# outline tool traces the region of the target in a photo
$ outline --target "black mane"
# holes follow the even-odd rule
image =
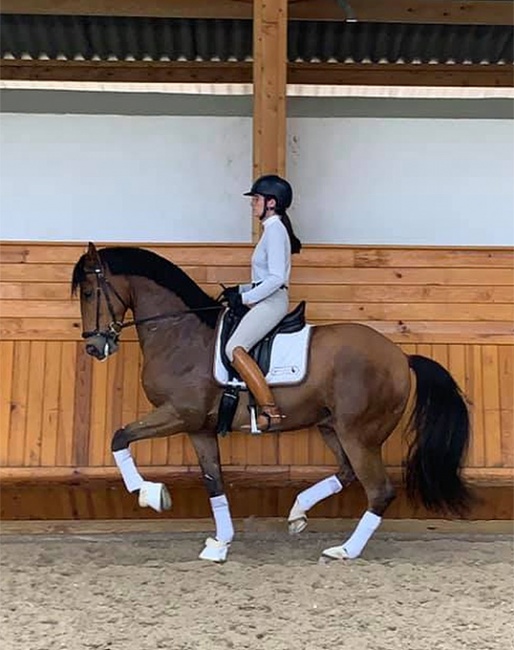
[[[195,312],[199,319],[213,329],[217,323],[219,312],[223,307],[200,288],[186,273],[173,263],[151,251],[145,249],[133,247],[107,247],[98,251],[101,260],[113,275],[141,276],[151,280],[174,293],[181,298],[188,308],[193,310],[208,307],[217,307],[219,308]],[[85,268],[86,254],[83,254],[74,267],[72,277],[72,294],[76,293],[79,286],[86,278]]]

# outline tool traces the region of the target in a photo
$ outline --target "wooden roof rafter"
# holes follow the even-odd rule
[[[253,82],[253,67],[251,62],[185,62],[178,61],[164,62],[54,61],[23,60],[2,60],[0,78],[4,80],[30,81],[82,82],[171,83],[197,83],[248,84]],[[452,86],[469,87],[510,88],[514,86],[512,67],[504,65],[424,64],[328,64],[288,63],[287,68],[287,84],[328,85],[443,87]]]
[[[3,0],[0,12],[4,14],[118,16],[146,17],[252,19],[253,13],[253,0],[145,0],[144,4],[137,0]],[[514,25],[514,9],[511,0],[353,0],[349,2],[358,22],[443,24]],[[288,16],[290,20],[345,20],[347,16],[338,0],[288,0]]]

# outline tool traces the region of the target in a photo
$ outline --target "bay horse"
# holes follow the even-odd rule
[[[381,447],[399,425],[409,438],[405,469],[406,490],[410,500],[419,500],[430,511],[462,517],[468,511],[475,497],[462,476],[462,465],[470,440],[469,414],[462,393],[450,373],[437,362],[422,356],[405,354],[400,347],[371,327],[356,323],[312,325],[306,377],[298,384],[275,387],[274,394],[284,416],[284,429],[290,432],[316,426],[338,462],[338,471],[299,493],[288,515],[289,532],[300,533],[307,524],[307,513],[316,503],[340,491],[356,479],[363,485],[368,501],[367,508],[350,537],[340,545],[323,550],[323,556],[349,560],[358,557],[381,522],[387,508],[395,498],[395,490],[382,462]],[[139,440],[187,433],[196,452],[216,527],[215,537],[208,537],[199,558],[224,563],[235,533],[225,492],[216,425],[223,388],[213,375],[213,363],[219,323],[227,307],[201,289],[183,270],[165,258],[143,248],[116,246],[97,249],[92,242],[74,266],[71,283],[73,296],[79,291],[83,336],[88,354],[102,361],[118,350],[122,328],[135,325],[143,357],[142,386],[154,410],[140,420],[129,423],[112,434],[111,449],[128,492],[139,492],[139,505],[160,511],[171,508],[171,497],[164,484],[145,481],[137,469],[128,446]],[[248,425],[250,395],[244,390],[232,422],[236,432]],[[123,320],[129,309],[134,317],[130,323]]]

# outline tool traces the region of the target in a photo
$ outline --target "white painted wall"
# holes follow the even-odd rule
[[[0,240],[78,240],[159,242],[166,241],[226,241],[243,242],[251,239],[251,222],[247,199],[241,195],[251,185],[251,119],[246,117],[217,117],[54,115],[3,114],[0,119]]]
[[[302,237],[311,243],[346,242],[355,244],[448,245],[514,245],[514,133],[512,120],[501,120],[334,118],[293,119],[289,123],[290,139],[289,174],[298,191],[293,216],[301,228]]]
[[[242,195],[251,181],[252,127],[251,116],[223,116],[40,114],[24,113],[0,114],[0,240],[187,242],[250,242],[251,228],[248,203]],[[419,119],[412,117],[290,117],[288,175],[296,190],[296,200],[291,214],[300,238],[307,243],[434,245],[514,245],[514,121],[503,119]]]

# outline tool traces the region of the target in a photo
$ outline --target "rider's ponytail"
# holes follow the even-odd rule
[[[282,214],[278,213],[288,233],[290,241],[291,247],[291,253],[296,254],[300,252],[302,245],[300,240],[294,233],[290,219],[285,210]]]

